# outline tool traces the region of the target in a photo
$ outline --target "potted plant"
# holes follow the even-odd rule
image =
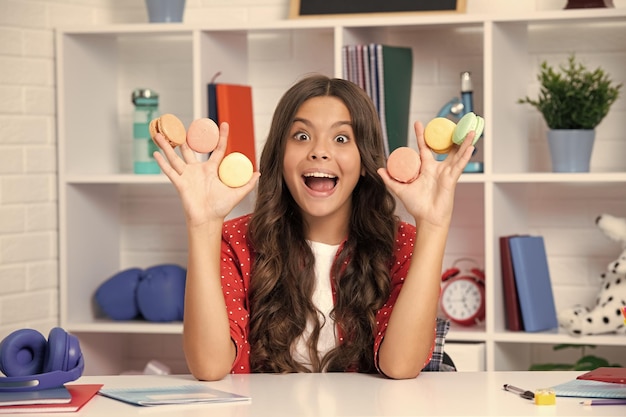
[[[542,86],[537,100],[526,97],[517,101],[522,104],[526,103],[532,105],[540,111],[549,128],[548,135],[553,172],[588,172],[595,134],[595,128],[608,113],[611,106],[618,98],[622,84],[616,86],[602,68],[591,71],[584,65],[576,60],[573,54],[568,57],[568,64],[559,66],[559,71],[548,65],[546,61],[542,62],[537,78]]]
[[[621,365],[615,363],[611,364],[607,359],[586,353],[586,348],[595,348],[595,345],[558,344],[560,345],[553,346],[553,350],[557,351],[570,348],[577,349],[581,349],[581,357],[574,363],[554,363],[532,364],[529,369],[532,371],[572,370],[579,371],[588,371],[593,370],[599,367],[621,367]]]

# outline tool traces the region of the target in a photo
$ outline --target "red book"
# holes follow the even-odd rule
[[[253,119],[252,94],[251,87],[247,85],[225,84],[219,83],[215,85],[218,123],[229,122],[229,135],[226,153],[239,152],[245,155],[249,158],[253,165],[254,170],[256,170],[256,162],[254,128]]]
[[[500,248],[501,272],[505,305],[506,329],[513,331],[523,331],[524,329],[519,301],[516,288],[514,271],[510,251],[509,238],[513,236],[503,236],[499,238]]]
[[[577,379],[584,380],[590,380],[613,383],[622,384],[626,384],[626,368],[618,367],[600,367],[588,372],[584,374],[578,376]]]
[[[90,400],[95,396],[103,385],[101,384],[66,384],[65,386],[73,397],[69,403],[49,404],[14,405],[10,406],[0,406],[0,414],[42,413],[69,412],[75,412],[79,410]]]

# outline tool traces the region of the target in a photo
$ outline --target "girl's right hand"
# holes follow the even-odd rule
[[[186,142],[181,145],[180,150],[182,157],[178,155],[172,147],[160,133],[155,136],[155,140],[165,155],[155,151],[154,156],[161,169],[175,187],[181,199],[185,213],[187,223],[189,227],[198,226],[217,220],[221,223],[224,219],[254,188],[261,173],[255,172],[249,182],[241,187],[232,188],[224,184],[218,176],[218,168],[225,154],[229,128],[228,123],[221,123],[219,131],[219,140],[216,148],[211,154],[207,161],[199,162],[195,154],[188,146]]]

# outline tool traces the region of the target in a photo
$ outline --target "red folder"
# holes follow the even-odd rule
[[[600,367],[588,372],[584,374],[578,376],[577,379],[584,380],[590,380],[613,383],[626,384],[626,368],[614,367]]]
[[[88,402],[95,396],[103,385],[101,384],[67,384],[66,387],[72,396],[72,402],[60,404],[40,404],[24,405],[4,406],[0,407],[0,414],[45,413],[56,413],[77,412]]]
[[[230,130],[226,154],[234,152],[238,152],[242,153],[248,157],[252,163],[255,171],[256,169],[256,159],[253,117],[252,96],[252,92],[251,87],[247,85],[227,84],[215,84],[218,124],[228,121]]]
[[[501,271],[505,306],[506,328],[512,331],[522,331],[524,330],[519,302],[516,288],[514,271],[510,253],[509,240],[511,236],[502,236],[499,241],[500,245]]]

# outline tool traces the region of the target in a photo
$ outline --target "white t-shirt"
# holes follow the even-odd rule
[[[316,282],[314,291],[312,295],[312,301],[314,305],[325,317],[319,317],[320,323],[326,321],[320,331],[317,350],[320,358],[336,346],[337,342],[335,330],[335,323],[329,316],[334,306],[330,276],[331,268],[340,245],[330,245],[317,242],[308,241],[315,258],[315,272]],[[306,344],[310,336],[313,327],[313,323],[309,322],[306,329],[301,336],[296,342],[294,357],[297,361],[310,368],[311,363]]]

